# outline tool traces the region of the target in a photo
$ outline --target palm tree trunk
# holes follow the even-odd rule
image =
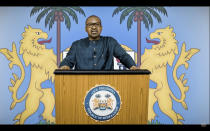
[[[141,21],[138,17],[137,22],[137,67],[140,67],[141,63]]]
[[[61,38],[61,32],[60,23],[61,23],[59,19],[57,21],[57,66],[61,65],[60,64],[60,52]]]

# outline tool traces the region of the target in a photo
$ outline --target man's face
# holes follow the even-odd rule
[[[100,38],[100,33],[101,35],[102,28],[100,20],[96,17],[90,17],[86,22],[86,31],[88,34],[90,40],[96,40]]]

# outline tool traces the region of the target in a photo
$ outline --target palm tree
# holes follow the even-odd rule
[[[60,62],[60,47],[61,35],[60,37],[61,31],[61,26],[60,28],[61,22],[63,22],[65,19],[65,24],[69,31],[71,26],[70,16],[72,17],[74,21],[78,24],[78,18],[76,13],[74,12],[76,11],[85,16],[85,14],[83,10],[79,7],[35,7],[31,9],[30,17],[36,13],[38,13],[40,11],[42,12],[37,16],[36,23],[39,23],[41,19],[45,17],[46,14],[45,22],[45,26],[46,28],[49,23],[49,30],[51,29],[55,21],[57,22],[57,66],[59,66]]]
[[[153,24],[153,20],[152,16],[157,19],[158,23],[161,23],[162,21],[160,15],[157,13],[162,13],[167,16],[167,12],[165,8],[163,7],[117,7],[114,11],[112,15],[112,17],[120,12],[122,12],[121,16],[120,17],[120,24],[124,21],[126,16],[128,16],[127,23],[127,28],[129,32],[129,28],[130,29],[133,22],[137,22],[137,66],[140,66],[141,64],[141,23],[143,20],[143,24],[144,22],[146,28],[149,30],[149,24],[152,28]]]

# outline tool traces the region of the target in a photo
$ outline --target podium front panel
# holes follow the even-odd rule
[[[149,73],[142,73],[116,72],[106,73],[104,72],[98,73],[98,71],[92,73],[71,71],[72,72],[58,73],[55,72],[55,95],[56,109],[55,107],[56,113],[56,124],[147,124],[148,120],[148,109],[149,77]],[[106,85],[111,87],[117,91],[120,97],[120,107],[118,113],[112,118],[108,120],[100,121],[101,120],[96,120],[89,116],[85,108],[85,99],[89,91],[95,87],[99,86],[101,85]]]

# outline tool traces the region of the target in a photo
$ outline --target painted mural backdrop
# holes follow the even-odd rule
[[[140,68],[151,70],[149,97],[149,103],[148,124],[202,124],[209,123],[209,39],[209,7],[100,7],[83,7],[0,7],[0,37],[0,73],[0,124],[55,124],[54,72],[70,47],[73,41],[86,37],[85,26],[85,21],[88,16],[93,15],[98,15],[101,19],[103,28],[102,35],[114,37],[132,57]],[[118,69],[126,69],[119,67],[120,60],[114,59],[118,65]]]

